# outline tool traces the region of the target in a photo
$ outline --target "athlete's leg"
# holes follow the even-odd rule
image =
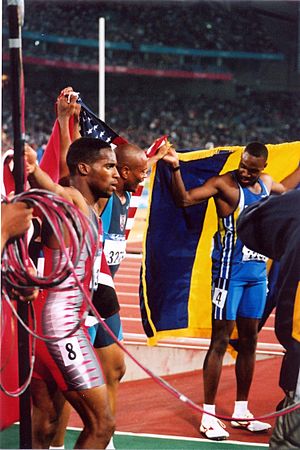
[[[204,412],[201,419],[200,432],[209,439],[213,439],[220,440],[228,438],[229,434],[225,429],[225,425],[221,421],[206,413],[215,414],[215,401],[222,368],[223,359],[234,325],[234,321],[212,319],[212,333],[210,346],[205,359],[203,368],[204,388],[204,402],[203,406]]]
[[[49,383],[40,379],[33,378],[31,382],[32,408],[32,426],[33,448],[42,449],[48,448],[55,434],[57,423],[65,401],[64,397],[54,382]]]
[[[237,401],[246,401],[248,398],[250,388],[253,376],[255,363],[255,355],[257,343],[258,325],[264,309],[266,300],[266,281],[265,279],[254,284],[252,283],[245,288],[243,296],[238,309],[236,321],[239,339],[238,353],[235,367],[237,383]]]
[[[212,316],[212,331],[210,345],[209,349],[205,358],[203,369],[204,387],[204,403],[210,405],[214,405],[222,369],[223,358],[227,348],[231,334],[234,328],[236,314],[243,292],[243,285],[239,282],[234,282],[230,280],[228,291],[223,290],[222,296],[216,294],[221,290],[215,287],[218,285],[218,280],[216,280],[212,298],[213,307]]]
[[[116,405],[116,396],[119,383],[125,373],[126,368],[123,350],[116,344],[114,340],[107,332],[101,324],[99,324],[97,330],[94,345],[96,352],[99,357],[106,382],[111,410],[114,416],[115,415]],[[122,341],[123,336],[122,333],[122,329],[119,312],[106,319],[105,322],[109,327],[119,341]]]
[[[69,421],[72,409],[71,404],[67,401],[65,401],[65,403],[59,418],[56,428],[56,432],[54,437],[51,441],[51,447],[60,447],[64,446],[64,443],[66,431]]]
[[[64,395],[82,419],[84,427],[76,443],[76,448],[105,448],[109,441],[114,429],[114,421],[111,414],[106,387],[101,369],[95,352],[83,328],[79,328],[74,335],[58,342],[47,343],[47,347],[59,371],[53,375],[57,377],[59,373],[63,374],[66,387],[62,389]]]
[[[120,381],[125,373],[124,351],[115,343],[105,347],[95,349],[99,357],[101,362],[102,368],[106,382],[111,410],[113,415],[115,416],[116,408],[116,398],[118,386]]]
[[[236,401],[244,401],[248,400],[249,392],[253,377],[255,362],[255,355],[257,343],[257,336],[259,319],[253,319],[240,317],[236,319],[239,341],[238,353],[235,366],[237,385]]]
[[[228,345],[229,339],[234,327],[234,320],[212,320],[212,331],[210,347],[205,358],[203,369],[204,385],[204,404],[215,404],[215,399],[220,378],[222,367],[223,359]]]
[[[106,386],[101,386],[79,391],[69,391],[63,392],[66,398],[77,412],[83,421],[84,427],[77,440],[74,448],[81,449],[81,448],[90,449],[104,449],[107,445],[114,431],[114,420],[110,410]]]
[[[237,383],[237,391],[234,409],[232,417],[239,418],[243,418],[246,420],[231,421],[232,427],[245,429],[252,432],[260,432],[269,430],[272,426],[267,423],[255,420],[256,421],[249,421],[248,419],[253,417],[248,407],[248,397],[253,377],[255,362],[255,354],[257,342],[257,338],[259,319],[241,318],[241,317],[236,320],[238,329],[239,339],[239,348],[235,367]]]

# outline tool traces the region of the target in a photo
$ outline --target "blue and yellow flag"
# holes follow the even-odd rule
[[[217,218],[213,199],[187,208],[176,207],[170,189],[171,173],[168,165],[162,159],[156,166],[151,174],[150,180],[148,213],[144,238],[140,291],[141,311],[143,326],[150,345],[155,345],[158,340],[173,337],[210,337],[211,329],[211,257],[212,239],[217,227]],[[243,147],[228,147],[209,150],[186,151],[178,153],[179,157],[182,177],[187,189],[203,184],[210,177],[237,169]],[[295,170],[299,163],[300,151],[300,141],[274,145],[267,145],[269,153],[267,172],[278,182]]]

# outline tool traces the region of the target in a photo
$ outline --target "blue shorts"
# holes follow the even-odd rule
[[[220,278],[215,280],[212,293],[213,313],[213,318],[221,320],[236,320],[237,317],[260,319],[263,314],[266,302],[267,290],[267,280],[266,263],[252,261],[245,263],[231,265],[231,272],[229,280]]]
[[[266,280],[249,283],[245,283],[238,281],[231,280],[229,284],[228,297],[226,308],[226,320],[236,320],[237,317],[259,319],[262,317],[266,302],[267,288]]]
[[[116,341],[108,333],[104,328],[101,323],[100,323],[88,328],[89,335],[92,343],[95,348],[100,348],[112,345]],[[104,320],[116,337],[118,341],[121,341],[123,338],[122,326],[119,311],[113,315],[109,317]]]
[[[260,319],[263,314],[266,302],[267,288],[267,284],[266,280],[262,280],[255,282],[246,282],[239,280],[230,280],[228,290],[225,289],[217,291],[217,287],[213,290],[213,318],[221,320],[236,320],[237,317]],[[217,297],[214,293],[218,293]],[[219,296],[219,302],[217,299]]]

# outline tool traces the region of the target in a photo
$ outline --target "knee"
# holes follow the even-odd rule
[[[257,334],[249,337],[247,337],[239,338],[239,353],[251,353],[251,354],[255,352],[257,344]]]
[[[41,421],[40,420],[38,426],[33,426],[33,441],[36,443],[42,444],[43,449],[44,448],[48,448],[48,447],[54,438],[55,436],[58,423],[58,418],[57,417],[53,418],[48,418]]]
[[[126,365],[124,359],[120,365],[119,363],[119,366],[117,368],[116,374],[118,381],[122,381],[121,380],[125,374],[126,370]]]
[[[108,385],[112,385],[117,384],[120,382],[124,375],[126,371],[126,366],[124,360],[123,361],[119,361],[118,363],[111,367],[107,370],[106,377],[106,382]]]
[[[115,421],[111,414],[108,414],[104,417],[102,417],[102,420],[96,424],[97,425],[93,427],[93,433],[97,441],[98,440],[105,441],[108,443],[110,439],[114,433],[115,429]]]
[[[229,337],[225,336],[223,337],[219,337],[211,340],[210,350],[219,356],[224,356],[225,353],[229,343]]]
[[[105,436],[108,441],[109,441],[112,435],[114,434],[115,430],[116,427],[114,418],[110,415],[108,419],[107,417],[105,429]]]

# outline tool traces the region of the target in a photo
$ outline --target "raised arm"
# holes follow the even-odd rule
[[[60,129],[60,179],[65,178],[69,176],[69,171],[66,162],[66,157],[70,144],[76,139],[80,137],[79,129],[79,125],[80,105],[76,103],[77,95],[72,95],[73,91],[73,87],[67,87],[61,91],[56,103],[57,107],[57,118],[59,123]],[[74,119],[74,124],[72,136],[71,137],[69,123],[72,115]]]
[[[271,193],[276,194],[281,194],[285,192],[293,189],[297,187],[300,182],[300,166],[298,166],[293,172],[286,177],[280,182],[277,182],[273,180],[270,176],[266,174],[262,174],[261,178],[262,180],[266,185]]]
[[[56,183],[54,183],[47,173],[42,170],[36,163],[36,152],[26,143],[25,148],[26,168],[28,176],[28,180],[31,186],[47,190],[56,194],[64,198],[75,205],[83,212],[88,216],[89,212],[86,202],[81,194],[78,190],[71,187],[64,187]]]
[[[295,189],[300,183],[300,164],[295,170],[281,181],[281,185],[283,185],[285,190],[285,191]]]
[[[65,188],[54,182],[47,173],[42,170],[37,164],[37,159],[36,152],[27,144],[25,144],[25,149],[26,169],[29,183],[33,187],[44,189],[54,193],[70,200],[71,200],[70,196],[66,192]]]
[[[184,184],[180,171],[179,159],[177,154],[173,147],[170,147],[167,155],[165,155],[163,159],[170,165],[172,173],[172,179],[171,183],[172,193],[174,199],[177,206],[185,207],[200,203],[216,195],[220,192],[219,185],[219,181],[220,177],[213,177],[208,180],[201,186],[191,189],[187,191]]]

